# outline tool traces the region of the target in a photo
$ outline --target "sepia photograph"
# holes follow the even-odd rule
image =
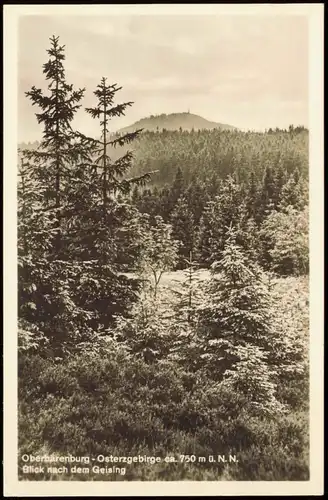
[[[5,110],[15,123],[6,125],[6,147],[12,164],[5,163],[5,186],[12,194],[4,215],[15,242],[6,254],[14,269],[6,293],[10,326],[5,327],[5,368],[11,363],[16,379],[4,374],[11,398],[16,389],[10,421],[17,428],[5,437],[9,467],[22,495],[44,487],[53,496],[59,482],[64,494],[99,495],[92,487],[98,483],[108,495],[129,483],[132,497],[137,490],[147,497],[147,483],[153,485],[152,494],[164,494],[167,483],[178,486],[169,491],[178,494],[206,492],[207,483],[218,496],[230,484],[240,496],[256,483],[265,484],[260,493],[269,494],[277,481],[285,495],[297,484],[301,494],[321,491],[322,448],[315,453],[319,472],[315,472],[312,451],[320,441],[312,431],[321,432],[322,343],[321,290],[321,248],[323,159],[320,99],[323,41],[319,33],[324,14],[320,4],[278,5],[251,6],[218,6],[184,5],[104,6],[7,6],[7,27],[16,25],[15,45],[4,42],[8,68],[9,50],[14,50],[12,78],[5,74],[5,96],[15,94]],[[312,29],[317,30],[319,46],[317,67],[313,59]],[[319,76],[317,99],[312,97],[316,66]],[[311,399],[314,384],[318,403]],[[9,297],[16,302],[10,309]]]

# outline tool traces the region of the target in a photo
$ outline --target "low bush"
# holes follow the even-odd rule
[[[145,464],[128,464],[125,477],[113,474],[105,476],[94,474],[92,479],[99,480],[212,480],[222,479],[241,480],[306,480],[308,473],[307,461],[304,451],[307,447],[307,429],[306,414],[263,419],[251,415],[244,395],[229,391],[227,387],[214,384],[199,373],[188,372],[171,362],[165,361],[148,365],[144,360],[131,357],[121,349],[100,355],[92,352],[76,355],[64,361],[44,360],[36,354],[19,354],[19,444],[21,453],[41,454],[45,446],[49,453],[96,457],[100,454],[126,456],[133,455],[164,456],[173,455],[177,461],[173,463]],[[231,455],[237,456],[238,463],[221,462],[209,463],[208,456]],[[180,463],[180,455],[193,455],[206,458],[206,463]],[[21,474],[21,461],[19,469],[21,479],[49,479],[50,475]],[[71,480],[75,479],[69,474],[62,479]],[[89,475],[78,479],[91,479]],[[58,474],[51,479],[59,479]]]

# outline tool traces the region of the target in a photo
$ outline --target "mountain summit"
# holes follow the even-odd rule
[[[216,129],[229,130],[238,130],[236,127],[226,124],[210,121],[198,115],[187,112],[181,112],[183,113],[178,113],[154,115],[140,119],[133,124],[120,129],[115,133],[123,134],[133,132],[138,129],[142,129],[150,131],[157,131],[161,132],[163,129],[170,130],[177,130],[181,129],[186,131],[207,129],[208,130]],[[35,141],[33,142],[21,142],[18,147],[24,149],[35,149],[39,146],[39,141]]]
[[[220,128],[224,130],[236,130],[236,127],[229,125],[210,121],[200,116],[187,112],[182,113],[178,113],[155,115],[157,116],[152,115],[142,119],[129,126],[123,128],[118,131],[120,133],[129,133],[141,128],[145,130],[154,131],[162,131],[162,129],[171,130],[176,130],[180,129],[187,130],[195,130]]]

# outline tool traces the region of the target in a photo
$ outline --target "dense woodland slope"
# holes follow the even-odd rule
[[[153,132],[146,130],[136,138],[132,145],[126,145],[119,149],[109,146],[109,154],[112,160],[116,160],[124,152],[132,149],[134,156],[129,174],[137,175],[156,170],[148,184],[161,186],[172,183],[179,168],[182,172],[183,176],[187,183],[195,179],[207,181],[213,185],[213,179],[223,179],[229,174],[235,173],[241,182],[247,181],[254,174],[257,181],[261,180],[266,167],[281,171],[284,176],[289,176],[296,168],[302,176],[308,177],[308,130],[301,127],[285,130],[270,130],[264,133],[257,132],[225,131],[219,129],[194,131],[182,130],[162,130]],[[27,144],[23,143],[19,144],[19,148],[36,149],[40,143],[36,142]],[[115,133],[112,137],[119,137]]]

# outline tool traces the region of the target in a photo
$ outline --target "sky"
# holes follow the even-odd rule
[[[211,15],[160,15],[70,16],[29,16],[19,18],[18,87],[18,139],[25,142],[40,139],[41,130],[34,115],[36,109],[24,94],[33,86],[47,90],[41,68],[48,58],[49,38],[53,35],[59,36],[61,44],[65,45],[66,60],[65,64],[67,81],[80,88],[87,87],[82,107],[95,106],[93,92],[103,76],[108,77],[108,83],[116,83],[123,88],[117,95],[117,102],[134,101],[133,107],[127,109],[126,116],[113,120],[111,126],[113,131],[153,114],[185,112],[189,110],[209,120],[232,125],[242,129],[263,130],[272,127],[287,127],[291,124],[308,126],[308,18],[304,16],[278,15],[263,16]],[[98,135],[98,123],[80,109],[73,124],[86,134]]]

